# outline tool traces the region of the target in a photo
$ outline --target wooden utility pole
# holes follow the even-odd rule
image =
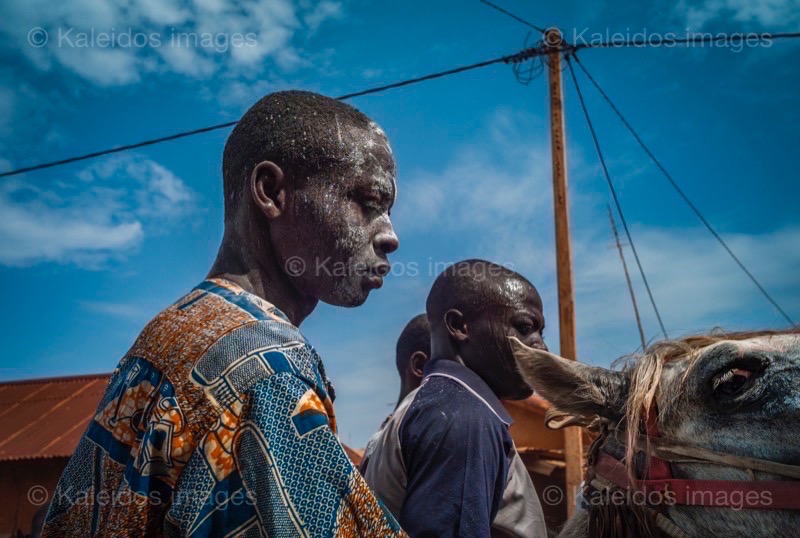
[[[625,276],[631,299],[635,315],[637,326],[639,332],[643,353],[646,347],[646,342],[640,317],[637,302],[624,255],[610,205],[608,208],[609,217],[615,241],[624,271]]]
[[[555,225],[559,314],[560,356],[577,361],[575,327],[575,317],[571,246],[569,227],[565,137],[565,125],[563,111],[563,99],[561,61],[561,47],[563,40],[561,32],[556,29],[549,29],[544,36],[544,43],[548,50],[547,56],[549,79],[551,139]],[[582,477],[583,446],[581,429],[577,427],[564,428],[566,473],[566,496],[565,500],[568,516],[572,516],[575,510],[575,500]]]

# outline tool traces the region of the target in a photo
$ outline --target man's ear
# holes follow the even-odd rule
[[[286,189],[286,179],[284,173],[280,167],[271,161],[263,161],[256,165],[251,175],[250,182],[252,196],[256,205],[266,217],[271,219],[276,218],[282,214],[285,209]]]
[[[548,352],[528,347],[515,338],[509,338],[521,373],[531,386],[559,410],[572,415],[586,417],[601,416],[618,422],[624,417],[625,406],[629,385],[627,375],[622,372],[587,365],[576,361],[565,359]]]
[[[427,354],[421,351],[415,351],[412,355],[409,361],[410,368],[413,375],[421,379],[424,375],[423,371],[425,363],[428,361],[429,357]]]
[[[450,336],[460,343],[468,339],[468,332],[465,319],[462,313],[456,309],[449,309],[444,315],[444,322]]]

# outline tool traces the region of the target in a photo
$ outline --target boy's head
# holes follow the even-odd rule
[[[508,338],[514,336],[530,347],[546,350],[542,334],[545,325],[541,298],[533,285],[518,273],[494,263],[482,260],[465,260],[449,267],[437,277],[428,296],[426,308],[431,327],[432,358],[458,360],[479,375],[500,399],[524,399],[534,392],[519,373]]]
[[[398,340],[396,348],[396,366],[401,379],[401,399],[410,392],[419,387],[423,376],[423,367],[430,357],[431,337],[430,326],[426,314],[420,314],[410,320],[403,330]]]

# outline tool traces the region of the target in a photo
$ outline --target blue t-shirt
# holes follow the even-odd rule
[[[508,427],[513,420],[487,384],[473,371],[454,361],[436,360],[426,364],[424,382],[407,408],[399,425],[398,438],[406,475],[405,496],[398,517],[400,524],[410,536],[463,537],[489,536],[510,484],[509,474],[516,452]],[[519,515],[527,523],[542,516],[530,479],[523,467],[520,493],[533,498],[532,510],[519,510],[520,502],[512,511],[516,512],[514,527],[520,522]]]
[[[508,427],[513,420],[486,383],[474,372],[463,365],[450,360],[435,360],[426,364],[423,384],[404,399],[371,442],[363,467],[366,481],[411,537],[464,537],[473,538],[493,536],[528,538],[545,537],[547,532],[539,499],[524,464],[515,449]]]

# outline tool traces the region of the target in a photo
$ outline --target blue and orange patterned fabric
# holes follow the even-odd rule
[[[334,393],[318,354],[279,309],[223,279],[209,279],[154,318],[145,328],[113,374],[96,413],[58,483],[42,536],[404,536],[394,518],[377,500],[338,442],[333,406]]]

